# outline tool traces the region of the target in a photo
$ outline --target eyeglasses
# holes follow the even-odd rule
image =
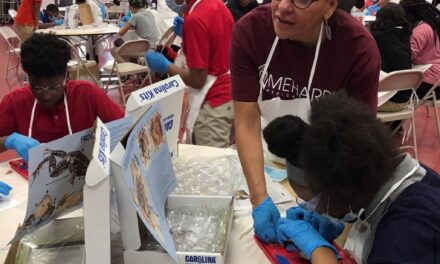
[[[317,1],[319,0],[291,0],[292,4],[297,8],[300,9],[305,9],[309,7],[313,2]]]
[[[46,90],[50,91],[54,91],[62,89],[65,85],[64,81],[62,84],[47,86],[39,86],[30,84],[31,89],[36,92],[40,92]]]

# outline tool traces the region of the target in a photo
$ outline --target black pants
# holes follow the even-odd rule
[[[392,102],[399,103],[403,103],[408,102],[411,96],[412,92],[411,90],[403,90],[405,91],[400,91],[395,94],[390,100]],[[422,99],[428,92],[432,87],[434,85],[424,82],[422,82],[420,86],[417,88],[416,93],[419,99]],[[440,88],[436,86],[435,90],[436,98],[440,98]]]

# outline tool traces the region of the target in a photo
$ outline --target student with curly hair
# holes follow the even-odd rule
[[[264,136],[271,152],[287,159],[287,169],[289,182],[295,191],[305,202],[288,210],[286,216],[278,221],[277,234],[279,242],[301,251],[314,263],[337,263],[337,252],[331,244],[332,240],[339,236],[343,229],[342,219],[355,221],[348,235],[345,247],[356,259],[358,263],[438,263],[440,256],[440,176],[429,168],[419,163],[408,154],[400,153],[393,140],[389,131],[364,104],[341,93],[335,93],[312,103],[309,126],[299,117],[287,115],[274,120],[264,129]]]
[[[35,34],[22,44],[21,51],[21,63],[24,71],[28,74],[29,83],[23,87],[12,91],[5,96],[0,103],[0,152],[10,149],[15,149],[17,153],[27,161],[28,157],[28,149],[37,146],[41,142],[48,142],[79,131],[92,127],[98,116],[105,123],[125,116],[123,110],[114,102],[97,86],[93,83],[81,80],[67,80],[67,64],[71,57],[70,46],[64,41],[51,34]]]
[[[403,8],[410,23],[412,28],[412,34],[410,39],[413,64],[433,64],[430,68],[424,72],[424,77],[423,82],[417,89],[417,94],[419,98],[425,96],[432,87],[440,78],[440,41],[439,37],[440,33],[440,11],[431,4],[423,0],[401,0],[400,4]],[[436,88],[435,93],[437,98],[440,98],[440,88]]]

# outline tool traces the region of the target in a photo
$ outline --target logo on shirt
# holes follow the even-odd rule
[[[307,98],[307,86],[305,85],[302,86],[295,81],[294,78],[282,76],[277,78],[267,70],[267,71],[263,79],[263,83],[264,87],[263,91],[268,94],[272,95],[274,97],[281,97],[282,99],[286,99]],[[322,97],[326,95],[332,93],[328,90],[324,90],[319,88],[312,87],[310,93],[310,97],[311,101],[317,100]],[[259,67],[259,78],[261,78],[265,65],[264,64]]]

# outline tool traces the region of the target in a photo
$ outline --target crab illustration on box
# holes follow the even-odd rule
[[[35,204],[36,209],[35,210],[25,221],[23,225],[19,228],[24,229],[25,229],[29,226],[31,226],[35,221],[39,221],[38,222],[37,224],[41,223],[44,219],[50,216],[53,212],[55,208],[54,204],[55,206],[56,199],[52,199],[52,198],[48,193],[48,191],[46,191],[45,195],[42,197],[39,203]]]
[[[62,213],[63,211],[76,205],[82,202],[83,198],[83,190],[78,190],[80,191],[69,193],[71,194],[64,194],[60,200],[59,201],[55,210],[55,214],[58,215]]]
[[[46,149],[43,155],[48,155],[39,163],[37,167],[32,174],[33,180],[31,184],[32,185],[43,166],[48,162],[48,166],[50,177],[60,177],[67,169],[71,174],[71,179],[68,181],[73,185],[76,177],[80,178],[85,176],[87,168],[90,162],[89,158],[84,155],[81,151],[76,151],[68,152],[61,150],[54,150]],[[59,162],[56,158],[60,158]]]
[[[161,122],[161,115],[158,113],[156,113],[150,120],[150,131],[153,141],[153,145],[156,152],[159,148],[161,144],[165,142],[165,138],[164,133]]]
[[[148,162],[150,158],[150,152],[149,141],[147,135],[147,127],[145,124],[140,130],[137,136],[137,140],[139,145],[139,150],[140,148],[142,162],[145,168],[147,167]]]

